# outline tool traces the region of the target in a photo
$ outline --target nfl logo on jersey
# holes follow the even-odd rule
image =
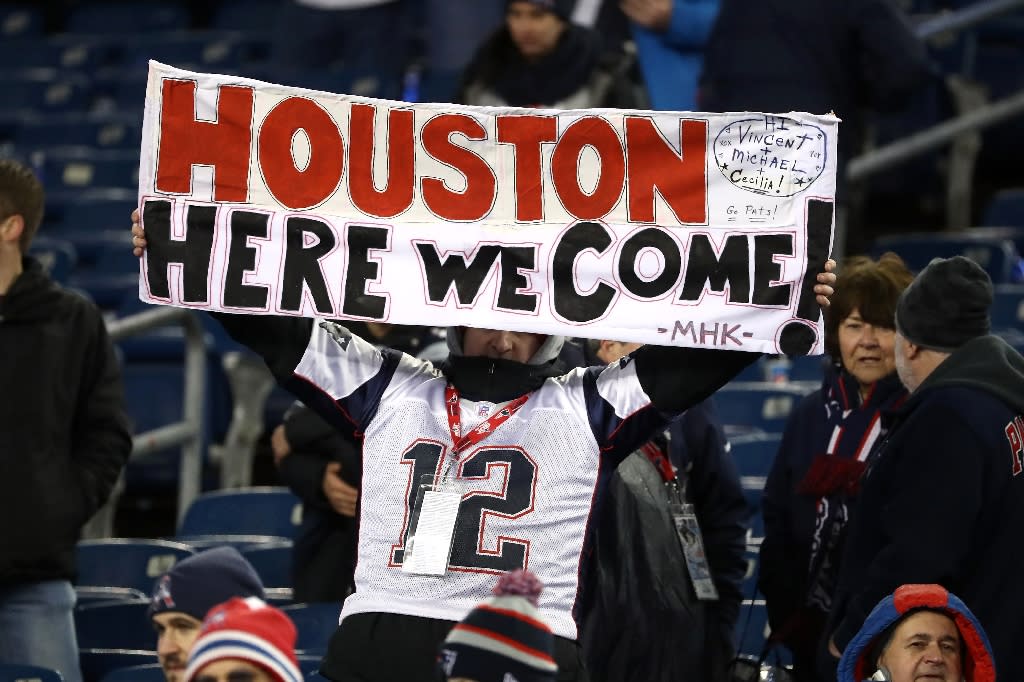
[[[482,402],[478,406],[477,416],[481,418],[485,418],[489,415],[492,408],[491,404]]]

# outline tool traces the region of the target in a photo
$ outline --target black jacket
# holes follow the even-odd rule
[[[332,509],[323,492],[322,481],[329,462],[341,463],[341,478],[351,485],[359,488],[361,477],[360,444],[346,437],[307,407],[297,404],[287,411],[283,425],[292,452],[278,464],[280,478],[304,503],[303,522],[296,539],[293,554],[293,587],[295,600],[300,602],[323,601],[341,601],[352,589],[356,555],[356,520],[339,514]]]
[[[1024,552],[1020,526],[1024,515],[1024,471],[1021,466],[1024,419],[1024,358],[1000,339],[989,335],[968,342],[937,367],[893,416],[887,438],[874,453],[862,489],[858,512],[851,524],[829,629],[839,650],[844,649],[876,603],[904,583],[939,583],[961,598],[982,623],[992,645],[1000,680],[1024,680],[1024,665],[1017,651],[1024,637],[1024,584],[1021,580]]]
[[[71,579],[74,574],[74,548],[82,526],[108,497],[132,449],[124,407],[119,368],[100,313],[92,303],[52,282],[33,259],[25,259],[24,270],[0,302],[0,460],[4,466],[0,482],[0,512],[5,520],[0,527],[0,586],[54,579]]]
[[[735,654],[734,632],[742,600],[742,582],[746,571],[745,544],[747,508],[738,473],[712,402],[708,399],[684,413],[669,426],[666,437],[659,437],[647,445],[667,454],[677,472],[676,479],[685,490],[686,500],[694,505],[714,583],[720,597],[715,601],[699,601],[691,585],[685,559],[670,512],[663,476],[642,451],[631,454],[615,471],[594,534],[593,571],[580,637],[591,679],[597,682],[697,680],[712,682],[722,679]]]
[[[640,84],[632,56],[603,50],[599,37],[592,29],[569,23],[552,53],[536,61],[527,61],[514,44],[507,28],[502,26],[483,44],[467,67],[456,100],[462,104],[570,109],[602,107],[625,108],[645,108],[646,94]]]

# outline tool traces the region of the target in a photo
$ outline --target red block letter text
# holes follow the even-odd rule
[[[191,191],[192,165],[213,165],[214,187],[213,200],[229,202],[246,202],[248,197],[248,175],[253,109],[253,89],[248,87],[221,85],[217,102],[217,121],[211,122],[196,120],[195,81],[165,79],[163,89],[160,120],[160,145],[156,173],[156,190],[164,192],[186,194]]]

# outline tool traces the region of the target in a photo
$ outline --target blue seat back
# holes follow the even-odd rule
[[[63,676],[56,671],[51,669],[36,666],[13,664],[0,663],[0,680],[7,682],[64,682]]]
[[[301,501],[285,487],[258,487],[245,489],[216,491],[203,494],[193,501],[186,513],[178,533],[179,537],[193,535],[226,534],[274,535],[293,539],[301,519]]]
[[[32,242],[29,249],[29,254],[36,258],[40,263],[45,272],[55,281],[62,284],[67,283],[78,261],[77,250],[71,242],[63,240],[37,236]]]
[[[253,566],[265,586],[270,587],[292,587],[292,542],[286,543],[266,543],[249,545],[242,549],[241,553]]]
[[[115,670],[140,665],[152,665],[157,663],[156,651],[150,650],[137,650],[109,648],[81,648],[79,652],[79,660],[84,680],[101,680],[108,674]],[[155,647],[155,633],[153,639]],[[148,628],[152,632],[152,628]]]
[[[147,595],[151,592],[154,580],[168,570],[180,560],[195,554],[195,550],[183,544],[161,540],[125,539],[107,539],[103,540],[83,540],[76,545],[76,558],[78,569],[77,585],[86,585],[134,588]]]
[[[961,232],[957,233],[920,233],[888,236],[877,239],[872,246],[871,255],[876,258],[886,251],[893,251],[903,258],[911,270],[920,271],[935,257],[948,258],[959,254],[974,260],[986,270],[994,283],[1009,283],[1020,256],[1013,241],[1009,238]]]
[[[1024,331],[1024,284],[1013,284],[1011,285],[997,285],[994,289],[994,298],[991,313],[992,326],[994,330],[1009,329],[1016,329]]]
[[[76,607],[79,608],[94,604],[125,601],[137,601],[147,599],[148,595],[140,590],[132,588],[101,586],[75,586],[76,598]]]
[[[150,602],[148,598],[139,600],[107,602],[85,605],[75,609],[74,613],[76,633],[79,647],[83,649],[119,649],[152,650],[156,648],[156,635],[147,617],[147,612]]]
[[[51,113],[85,112],[90,106],[92,89],[89,80],[82,75],[71,72],[62,72],[56,69],[37,68],[0,73],[0,86],[11,104],[19,109],[45,114]]]
[[[327,644],[337,628],[341,606],[339,602],[318,602],[287,605],[280,609],[289,616],[295,625],[298,633],[296,644],[296,651],[300,650],[308,654],[326,654]]]
[[[0,6],[0,42],[27,38],[36,39],[43,34],[44,21],[42,9],[28,2],[21,2],[17,3],[5,3]]]
[[[769,633],[767,610],[763,598],[757,599],[743,599],[735,630],[738,653],[754,656],[759,656]]]
[[[989,201],[983,211],[982,225],[989,226],[999,226],[1024,227],[1024,188],[1009,188],[998,191]]]
[[[188,29],[191,17],[185,4],[163,0],[151,0],[144,3],[109,1],[96,1],[74,6],[67,17],[65,29],[70,33],[91,34],[113,34],[121,36],[132,36],[141,33],[150,33]]]
[[[791,411],[805,395],[817,387],[810,384],[792,382],[784,383],[752,382],[731,382],[718,391],[715,395],[720,421],[725,427],[736,427],[729,432],[743,431],[781,432]]]
[[[146,665],[137,665],[113,670],[107,674],[102,678],[101,682],[165,682],[165,675],[162,668],[159,664],[150,664]]]

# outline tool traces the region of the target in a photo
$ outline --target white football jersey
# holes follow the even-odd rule
[[[654,409],[639,383],[631,360],[625,359],[606,368],[577,369],[561,377],[548,379],[511,418],[502,423],[486,438],[454,459],[445,405],[446,379],[433,365],[390,350],[379,350],[334,323],[315,324],[310,342],[289,386],[310,408],[364,437],[356,590],[345,602],[341,617],[364,612],[386,612],[456,621],[489,596],[499,573],[527,567],[544,582],[539,611],[557,636],[577,638],[574,611],[580,591],[585,548],[594,512],[615,465],[665,425],[665,416]],[[414,575],[402,570],[410,516],[419,481],[439,476],[447,466],[458,479],[463,490],[447,573],[442,576]],[[463,432],[475,426],[501,406],[461,400]]]

